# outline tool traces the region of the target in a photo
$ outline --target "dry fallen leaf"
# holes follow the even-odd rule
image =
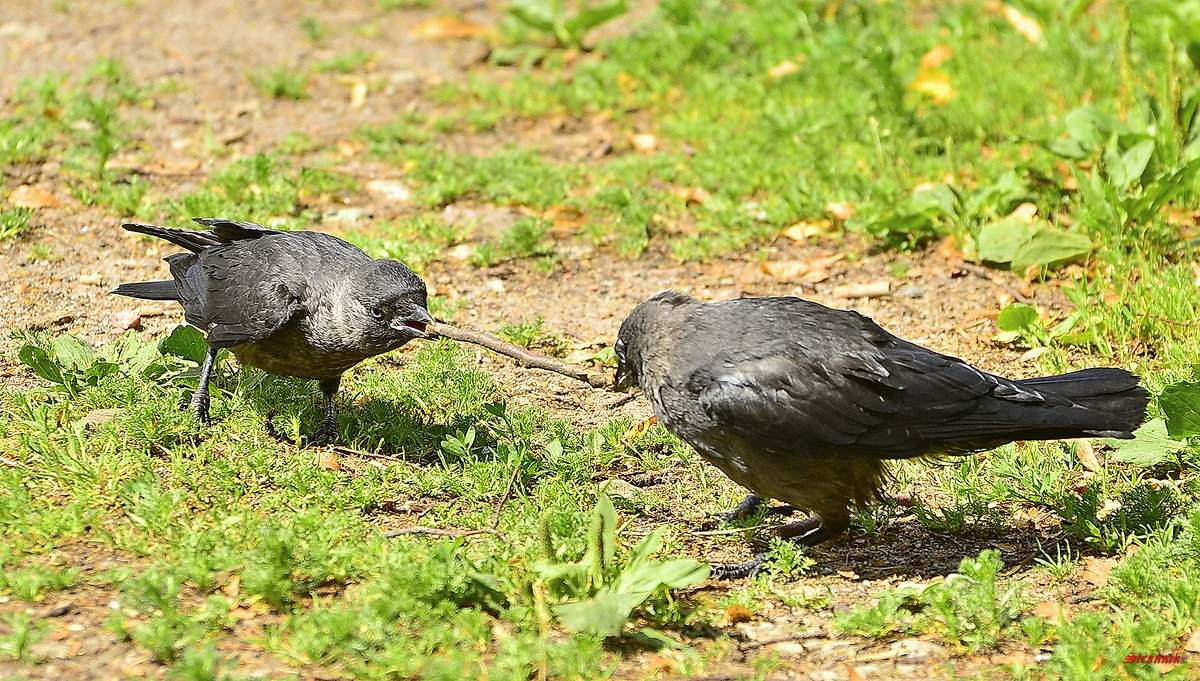
[[[446,39],[458,39],[474,37],[482,34],[488,29],[483,25],[450,16],[439,16],[428,19],[417,24],[409,31],[409,35],[416,38],[429,40]]]
[[[837,574],[842,577],[849,580],[859,580],[859,575],[855,571],[851,570],[837,570]]]
[[[711,197],[711,193],[701,187],[673,187],[670,192],[684,200],[687,205],[699,205],[704,203]]]
[[[1200,287],[1200,263],[1193,261],[1190,264],[1190,265],[1195,277],[1194,283],[1198,287]]]
[[[1026,202],[1019,205],[1016,209],[1011,212],[1009,217],[1018,217],[1032,222],[1037,213],[1037,206],[1032,203]]]
[[[141,325],[141,318],[136,310],[128,309],[123,309],[114,313],[110,319],[111,326],[118,330],[123,331],[131,329],[138,329]]]
[[[1194,629],[1194,630],[1184,645],[1184,650],[1188,652],[1200,653],[1200,625]]]
[[[657,419],[654,415],[631,425],[619,439],[620,443],[624,446],[632,448],[632,441],[642,435],[651,427],[657,423]]]
[[[1035,615],[1049,620],[1058,621],[1061,613],[1062,619],[1070,621],[1070,612],[1066,605],[1057,601],[1042,601],[1035,606],[1034,613]]]
[[[753,619],[754,613],[745,605],[735,604],[728,607],[725,612],[723,619],[730,624],[734,624],[743,622],[747,622]]]
[[[933,69],[954,56],[954,51],[950,46],[942,44],[936,46],[924,55],[921,60],[920,65],[921,69]]]
[[[631,136],[631,142],[636,149],[640,151],[647,152],[654,151],[657,147],[657,138],[652,134],[644,133]]]
[[[879,281],[860,284],[855,284],[843,285],[835,287],[832,292],[833,296],[839,298],[869,298],[887,296],[890,292],[890,283],[887,281]]]
[[[1083,439],[1075,439],[1077,457],[1084,468],[1097,473],[1101,467],[1090,441]]]
[[[824,217],[819,219],[802,220],[790,226],[784,231],[784,235],[795,241],[805,241],[810,237],[827,238],[834,238],[841,234],[842,229],[831,220]]]
[[[791,260],[783,261],[763,261],[760,266],[763,272],[781,281],[801,281],[809,283],[817,283],[827,280],[831,275],[827,268],[844,258],[845,254],[838,254],[814,258],[808,261]]]
[[[800,69],[799,65],[795,62],[790,60],[786,60],[769,69],[768,74],[771,78],[778,78],[798,72]]]
[[[855,209],[853,204],[842,203],[838,202],[829,202],[825,208],[826,212],[841,221],[849,220],[854,215]]]
[[[326,449],[319,452],[317,456],[317,465],[321,468],[334,471],[339,470],[341,467],[337,453],[330,449]]]
[[[42,188],[30,185],[20,185],[9,195],[9,201],[13,206],[35,209],[55,207],[61,205],[61,201],[51,192]]]
[[[844,663],[847,673],[847,681],[866,681],[865,677],[861,674],[853,667],[849,663]]]
[[[922,68],[917,75],[909,85],[910,89],[921,94],[927,95],[935,105],[944,105],[956,96],[956,92],[951,83],[949,74],[937,69],[928,69]]]
[[[1083,579],[1098,588],[1107,585],[1109,575],[1118,562],[1116,558],[1100,558],[1088,556],[1083,558],[1081,562],[1083,569],[1081,575]]]
[[[1019,33],[1029,41],[1035,43],[1039,42],[1042,36],[1043,30],[1039,23],[1033,19],[1024,15],[1016,9],[1006,4],[1003,7],[1002,11],[1005,18],[1013,27]]]

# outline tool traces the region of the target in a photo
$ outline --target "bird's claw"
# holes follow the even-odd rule
[[[326,445],[333,441],[338,434],[336,421],[332,421],[324,420],[320,425],[312,434],[304,439],[303,444],[308,447],[318,447]]]
[[[203,399],[198,395],[191,400],[190,408],[197,422],[204,427],[210,427],[212,423],[209,411],[209,399]]]
[[[740,564],[712,565],[710,571],[710,578],[718,580],[728,580],[755,577],[763,568],[769,555],[766,551],[755,555],[751,560]]]

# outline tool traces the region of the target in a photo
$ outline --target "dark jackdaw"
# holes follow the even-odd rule
[[[1119,368],[1089,369],[1062,375],[1013,381],[981,371],[962,361],[897,338],[860,313],[832,309],[794,297],[751,298],[707,303],[670,290],[639,305],[622,324],[616,345],[618,386],[640,385],[660,423],[753,494],[729,516],[744,517],[755,510],[761,497],[777,499],[810,513],[808,519],[778,528],[779,535],[810,546],[837,536],[849,525],[850,509],[877,498],[888,460],[979,451],[1014,441],[1096,437],[1130,438],[1144,418],[1148,395],[1134,374]],[[721,566],[713,574],[735,578],[756,572],[765,554],[742,566]]]
[[[191,251],[166,257],[173,280],[121,284],[113,293],[142,299],[178,301],[184,308],[186,322],[206,332],[209,346],[191,406],[199,422],[209,426],[209,384],[218,350],[228,347],[241,364],[275,374],[317,379],[325,400],[324,419],[308,443],[325,444],[336,434],[334,399],[343,373],[364,359],[399,348],[413,338],[424,338],[426,326],[433,321],[428,311],[425,282],[397,259],[373,259],[360,249],[332,235],[309,231],[278,231],[252,223],[197,217],[194,222],[213,228],[207,231],[168,228],[134,223],[122,225],[126,230],[158,237]]]

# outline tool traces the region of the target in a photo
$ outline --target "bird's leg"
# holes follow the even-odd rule
[[[775,532],[779,537],[804,546],[813,546],[833,538],[845,531],[849,524],[849,514],[830,514],[829,519],[816,514],[811,514],[807,518],[775,528]],[[736,579],[756,576],[762,568],[769,556],[769,552],[763,552],[755,555],[751,560],[741,564],[712,566],[710,576],[715,579]]]
[[[211,426],[209,411],[210,400],[209,385],[214,368],[218,349],[210,346],[207,351],[201,368],[198,386],[191,400],[190,407],[197,421],[205,427]]]
[[[712,527],[738,520],[744,520],[754,514],[766,500],[761,496],[751,493],[746,496],[735,508],[718,516]],[[780,505],[767,508],[768,513],[774,515],[789,515],[795,511],[795,507],[788,505]]]
[[[340,385],[340,376],[320,381],[319,386],[324,398],[324,416],[318,428],[307,441],[307,446],[322,446],[332,440],[337,434],[337,425],[335,413],[335,397]]]

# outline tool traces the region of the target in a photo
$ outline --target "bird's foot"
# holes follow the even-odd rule
[[[748,494],[736,508],[721,514],[701,526],[700,530],[712,530],[731,522],[745,519],[753,515],[766,500],[754,494]],[[769,506],[767,513],[771,515],[790,515],[798,509],[790,505]]]
[[[764,552],[755,555],[751,560],[740,564],[711,565],[710,578],[718,580],[729,580],[755,577],[763,568],[769,556],[769,552]]]
[[[309,447],[319,447],[328,444],[338,436],[338,432],[336,420],[324,419],[316,431],[303,440],[303,445]]]
[[[210,427],[212,423],[209,412],[209,406],[210,400],[207,394],[196,393],[193,397],[189,407],[197,422],[204,427]]]

